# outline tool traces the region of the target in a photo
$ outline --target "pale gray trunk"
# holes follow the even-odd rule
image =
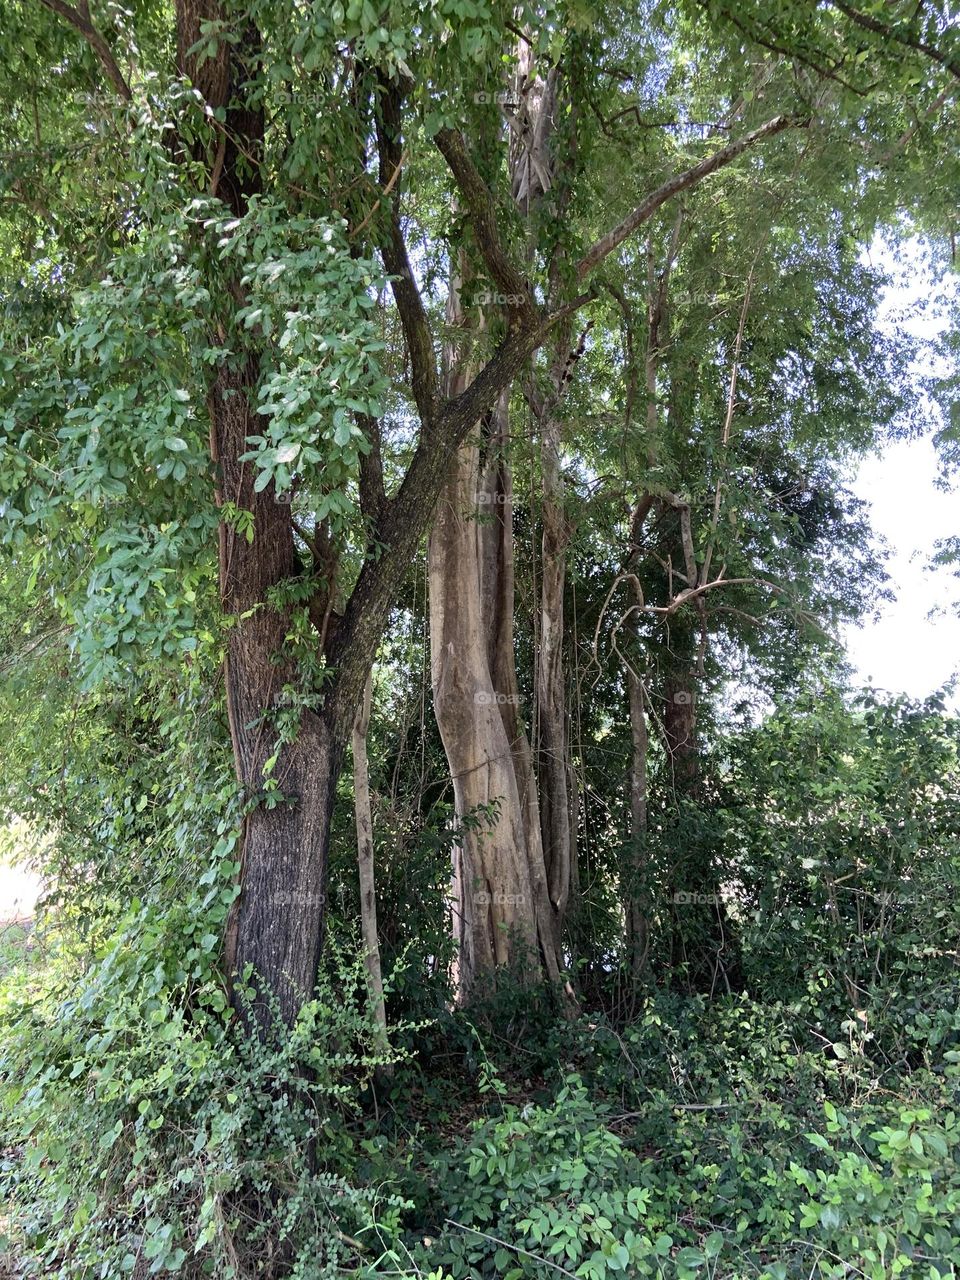
[[[560,932],[571,884],[571,806],[568,779],[562,658],[563,575],[566,532],[560,503],[559,436],[551,436],[555,464],[545,504],[544,559],[550,566],[541,607],[541,630],[546,633],[547,659],[538,653],[535,681],[541,725],[537,751],[550,762],[538,772],[547,808],[541,813],[533,756],[520,713],[513,636],[514,594],[512,487],[506,447],[509,436],[509,392],[505,390],[486,423],[477,425],[485,440],[467,442],[454,458],[429,547],[434,706],[453,780],[458,815],[495,800],[497,816],[485,830],[464,832],[455,855],[453,894],[454,929],[459,946],[458,990],[466,999],[480,974],[514,962],[524,950],[535,963],[527,967],[556,982],[562,968]],[[547,183],[547,147],[555,109],[555,71],[545,83],[532,78],[523,53],[516,92],[523,124],[515,130],[511,156],[514,198],[526,214]],[[446,351],[447,395],[462,390],[472,378],[459,350]],[[446,321],[454,329],[465,325],[456,283],[452,281]],[[549,745],[543,747],[543,718]]]
[[[529,744],[521,724],[513,644],[514,605],[512,495],[504,451],[507,435],[509,397],[504,393],[488,420],[453,457],[428,546],[432,677],[435,712],[453,782],[457,814],[468,819],[454,853],[452,904],[454,934],[458,945],[458,998],[467,1000],[481,977],[493,978],[497,969],[514,966],[522,975],[557,980],[560,970],[547,897],[536,793]],[[446,394],[453,396],[470,384],[471,372],[452,345],[445,353]],[[457,281],[452,282],[446,319],[453,328],[464,325]],[[477,826],[468,816],[486,808],[486,817]]]
[[[538,776],[542,842],[555,939],[559,948],[564,917],[569,903],[576,851],[576,781],[570,761],[564,665],[564,600],[566,557],[570,533],[565,511],[561,457],[562,426],[557,411],[572,356],[568,326],[564,326],[554,345],[549,394],[545,401],[538,393],[532,377],[527,383],[527,399],[538,421],[540,436],[542,500],[541,587],[539,630],[535,672]],[[513,196],[529,223],[528,255],[536,256],[533,214],[555,188],[555,159],[552,148],[558,105],[558,68],[552,67],[544,78],[537,72],[533,43],[523,40],[518,51],[517,119],[511,156]],[[553,277],[557,263],[549,265]]]
[[[370,794],[367,740],[372,698],[372,670],[367,678],[362,702],[354,721],[352,732],[352,745],[355,821],[357,834],[361,924],[369,986],[378,1032],[379,1048],[384,1051],[389,1048],[378,935],[372,812]]]

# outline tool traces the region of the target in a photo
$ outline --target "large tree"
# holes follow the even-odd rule
[[[542,66],[555,65],[578,14],[490,4],[391,5],[387,13],[353,2],[316,11],[264,3],[191,5],[139,6],[129,12],[47,0],[42,7],[4,6],[13,177],[5,219],[6,291],[32,290],[36,305],[7,308],[8,350],[4,365],[4,512],[15,557],[37,556],[36,574],[71,632],[88,679],[136,680],[157,663],[221,664],[234,761],[246,804],[237,906],[228,929],[226,966],[255,972],[263,1020],[272,1004],[289,1023],[312,990],[323,934],[327,852],[336,782],[370,665],[400,583],[426,532],[456,453],[526,374],[538,349],[565,350],[574,314],[591,302],[599,269],[669,202],[737,161],[808,121],[807,91],[785,76],[747,102],[719,138],[678,123],[672,143],[636,166],[616,200],[597,200],[586,155],[570,208],[586,207],[553,288],[546,289],[523,252],[510,180],[509,148],[495,103],[473,101],[500,88],[502,58],[515,56],[518,30],[535,31]],[[488,345],[478,345],[467,377],[450,380],[439,371],[442,329],[423,251],[410,247],[425,223],[409,174],[429,175],[438,208],[455,200],[457,215],[439,251],[448,262],[464,249],[478,281],[504,299]],[[546,556],[561,585],[562,530],[545,530]],[[403,361],[383,355],[382,326],[402,331]],[[554,427],[545,436],[549,500],[556,501]],[[543,696],[556,724],[556,665],[542,671]],[[595,83],[570,88],[593,111]],[[64,92],[49,92],[52,67]]]

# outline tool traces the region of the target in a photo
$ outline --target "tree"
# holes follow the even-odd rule
[[[597,265],[667,200],[791,125],[779,114],[665,180],[584,252],[575,274],[579,290],[547,311],[505,246],[498,206],[458,128],[441,120],[427,123],[460,199],[491,285],[514,298],[503,338],[467,388],[445,397],[436,371],[433,336],[404,242],[401,220],[404,112],[414,128],[425,90],[410,96],[410,59],[425,85],[443,86],[451,70],[430,39],[449,19],[440,9],[424,22],[397,11],[388,30],[361,14],[330,15],[317,27],[267,7],[177,11],[175,68],[156,46],[161,101],[131,55],[138,24],[105,34],[83,10],[57,5],[55,17],[77,32],[72,58],[94,57],[116,103],[101,118],[124,137],[116,155],[139,171],[132,183],[138,210],[107,280],[80,301],[62,340],[6,372],[14,429],[34,432],[33,466],[62,448],[63,397],[51,365],[65,353],[80,373],[85,361],[96,379],[73,382],[73,441],[110,426],[94,447],[105,478],[77,485],[104,532],[102,569],[121,520],[106,518],[99,500],[111,490],[126,499],[145,485],[172,480],[159,500],[154,539],[172,547],[171,527],[188,526],[194,549],[211,523],[200,440],[208,433],[219,511],[218,578],[225,625],[225,684],[236,770],[247,799],[240,898],[227,938],[227,965],[257,973],[262,989],[257,1016],[266,1021],[270,998],[289,1023],[311,988],[321,946],[326,849],[335,786],[351,724],[399,576],[427,526],[446,473],[447,459],[563,319],[588,300],[582,285]],[[416,447],[398,489],[388,496],[378,484],[376,422],[379,388],[369,291],[377,275],[364,248],[381,247],[410,359],[410,392],[419,423]],[[118,591],[118,633],[101,636],[111,662],[157,620],[151,609],[136,614]],[[457,36],[491,60],[502,47],[506,20],[492,7]],[[60,492],[14,486],[23,518],[47,523],[71,490],[72,474]],[[315,491],[301,540],[286,494]],[[279,726],[272,724],[273,700],[290,687],[301,701]],[[364,157],[372,134],[377,136],[380,190],[371,190]],[[362,528],[354,517],[349,485],[359,481]],[[355,186],[371,194],[364,216],[355,215]],[[351,534],[359,569],[344,583]],[[106,476],[124,450],[129,460],[124,476]],[[343,613],[333,626],[335,591],[344,595]],[[170,348],[159,361],[158,330]]]

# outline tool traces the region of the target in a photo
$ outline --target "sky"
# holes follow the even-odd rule
[[[960,534],[960,494],[942,492],[936,488],[937,461],[930,438],[897,442],[888,446],[881,456],[865,460],[852,487],[859,498],[870,501],[872,528],[887,540],[892,554],[887,566],[896,599],[884,607],[879,621],[860,628],[848,627],[844,637],[858,680],[892,692],[923,698],[943,685],[960,666],[960,581],[943,567],[931,573],[927,567],[937,538]],[[942,610],[936,618],[927,617],[936,605]],[[954,694],[953,705],[960,711],[960,699]]]
[[[940,688],[960,667],[960,580],[947,568],[929,569],[938,538],[960,535],[960,490],[947,492],[937,486],[938,466],[932,435],[944,425],[935,405],[924,406],[924,436],[889,443],[861,464],[852,485],[855,494],[870,503],[870,520],[876,534],[886,540],[891,553],[887,567],[895,600],[883,607],[879,622],[847,628],[844,637],[857,680],[888,691],[921,698]],[[957,299],[957,279],[945,282],[920,242],[911,242],[897,254],[879,239],[865,257],[890,272],[894,281],[885,296],[879,324],[888,330],[898,323],[925,342],[924,369],[945,374],[946,368],[934,357],[933,344],[949,323],[946,312],[950,298]],[[960,712],[960,691],[951,698],[952,705]]]

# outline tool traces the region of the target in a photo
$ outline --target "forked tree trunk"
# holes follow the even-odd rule
[[[515,968],[522,977],[558,979],[560,967],[550,918],[529,745],[520,725],[513,645],[512,496],[503,457],[508,397],[505,392],[486,424],[453,457],[428,544],[432,677],[435,712],[453,783],[457,814],[468,819],[454,853],[452,904],[454,936],[458,946],[458,998],[467,1001],[481,979],[495,980],[497,969]],[[445,353],[445,394],[457,394],[470,383],[471,371],[459,363],[459,352],[451,346]],[[453,329],[463,326],[457,282],[451,283],[447,320]]]
[[[467,998],[480,975],[515,961],[517,948],[530,953],[540,974],[555,982],[562,968],[561,931],[573,879],[575,806],[567,739],[566,693],[563,668],[563,617],[565,558],[569,535],[563,508],[559,421],[553,413],[566,366],[562,354],[553,366],[554,386],[546,407],[531,390],[531,403],[540,410],[543,459],[543,583],[535,676],[537,703],[537,773],[520,713],[513,640],[514,581],[511,477],[507,455],[509,396],[505,392],[493,411],[482,445],[476,441],[462,447],[452,467],[430,544],[431,610],[435,708],[454,783],[459,814],[495,799],[498,815],[487,831],[465,831],[456,855],[453,913],[460,957],[458,978],[461,998]],[[513,197],[528,217],[551,185],[549,148],[557,106],[555,69],[544,81],[534,76],[529,42],[521,43],[516,90],[518,120],[511,146]],[[457,367],[458,353],[450,351],[447,364],[448,394],[469,382],[469,374]],[[463,324],[456,288],[451,288],[448,323]]]

